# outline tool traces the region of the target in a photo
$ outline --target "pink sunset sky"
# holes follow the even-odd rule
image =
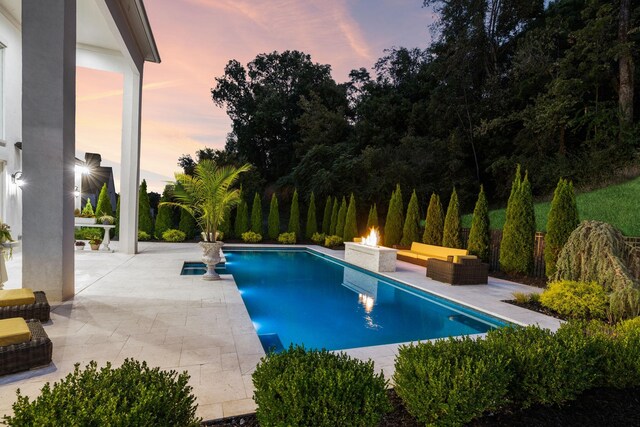
[[[260,53],[289,50],[299,50],[311,55],[313,61],[331,65],[334,79],[339,82],[347,81],[350,70],[362,67],[371,68],[386,47],[426,47],[430,41],[429,26],[433,21],[432,12],[421,7],[422,0],[146,0],[145,5],[162,60],[161,64],[146,63],[145,68],[143,96],[141,178],[147,180],[150,190],[159,192],[178,169],[177,160],[181,154],[194,154],[196,150],[204,147],[223,148],[226,136],[232,126],[224,110],[213,105],[210,94],[215,78],[223,74],[226,63],[234,58],[245,64]],[[102,153],[103,164],[114,167],[117,189],[119,184],[122,78],[117,74],[77,68],[77,131],[76,144],[79,158],[86,152]]]

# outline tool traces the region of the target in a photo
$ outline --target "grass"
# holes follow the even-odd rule
[[[640,236],[640,176],[627,182],[579,194],[576,197],[580,220],[596,220],[609,223],[619,229],[627,236]],[[537,231],[546,231],[546,224],[551,201],[535,203],[535,211]],[[490,210],[491,229],[502,229],[505,221],[505,208]],[[472,214],[463,215],[462,222],[463,227],[471,227]]]

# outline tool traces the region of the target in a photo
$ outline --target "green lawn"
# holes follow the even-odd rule
[[[607,222],[618,228],[627,236],[640,236],[640,177],[624,183],[577,195],[577,204],[581,220],[591,219]],[[538,231],[545,231],[548,213],[550,208],[550,202],[535,203],[535,212]],[[502,228],[505,220],[505,208],[490,211],[491,228]],[[462,221],[463,227],[470,227],[472,214],[463,215]]]

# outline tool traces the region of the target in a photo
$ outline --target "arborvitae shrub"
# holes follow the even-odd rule
[[[193,216],[185,210],[181,208],[181,215],[179,224],[178,229],[185,233],[187,239],[193,239],[200,231],[197,223]]]
[[[249,231],[248,206],[246,202],[243,198],[237,206],[236,211],[236,216],[234,226],[234,233],[236,237],[241,237],[243,233]]]
[[[447,210],[445,218],[443,236],[442,246],[447,247],[458,248],[462,247],[460,232],[461,223],[458,196],[454,186]]]
[[[291,204],[289,221],[288,226],[288,232],[294,232],[296,236],[301,236],[300,215],[299,210],[298,193],[295,189],[292,199]]]
[[[224,238],[228,238],[232,237],[231,216],[231,210],[226,210],[224,214],[223,219],[218,228],[218,233],[222,233],[223,238],[218,236],[215,238],[221,240]]]
[[[337,197],[333,197],[333,203],[331,216],[330,229],[330,235],[335,235],[337,224],[339,207],[339,203]]]
[[[95,215],[92,204],[90,199],[87,199],[85,206],[82,211],[82,215],[87,217]]]
[[[343,195],[338,213],[336,229],[336,235],[341,236],[341,238],[344,234],[345,220],[346,222],[347,206],[346,199]]]
[[[310,240],[313,234],[317,232],[317,225],[316,212],[315,197],[312,191],[310,198],[307,215],[306,230],[305,237]]]
[[[330,227],[331,227],[332,202],[332,201],[330,196],[328,196],[326,201],[324,210],[323,214],[322,225],[322,234],[327,234],[331,231]]]
[[[401,189],[398,183],[395,190],[392,194],[390,201],[384,229],[384,242],[385,246],[391,246],[400,244],[402,233],[404,218],[403,211],[404,207],[402,197]]]
[[[560,251],[567,241],[570,235],[579,224],[579,220],[573,184],[564,179],[560,179],[555,190],[548,217],[546,229],[544,254],[546,273],[549,278],[555,273],[556,267],[556,262]]]
[[[262,234],[263,230],[262,231],[263,226],[262,221],[262,211],[261,198],[256,191],[254,197],[251,214],[251,231],[257,234]]]
[[[269,214],[268,219],[268,235],[270,239],[275,240],[280,233],[280,223],[278,202],[276,194],[274,193],[271,198]]]
[[[97,218],[104,215],[113,216],[113,211],[110,198],[108,192],[107,185],[103,183],[99,196],[95,212]]]
[[[427,211],[425,229],[422,240],[426,244],[440,246],[443,240],[444,218],[439,196],[434,193],[431,196]]]
[[[163,239],[163,233],[168,230],[173,228],[172,220],[173,216],[172,207],[167,205],[161,204],[165,202],[170,202],[171,194],[171,186],[167,185],[164,190],[162,195],[158,209],[158,214],[156,218],[155,228],[154,226],[155,234],[157,239]]]
[[[527,274],[532,270],[535,239],[535,221],[531,188],[526,172],[524,180],[520,179],[520,166],[518,165],[506,211],[506,216],[500,250],[500,267],[502,271],[512,274],[516,273]]]
[[[119,237],[119,233],[120,213],[120,195],[118,195],[117,199],[115,217],[115,235]]]
[[[271,353],[260,361],[252,376],[255,389],[254,398],[258,407],[255,414],[261,426],[377,426],[383,415],[392,409],[386,394],[386,382],[383,375],[374,370],[373,362],[364,362],[342,353],[335,353],[324,350],[306,350],[302,347],[291,346],[288,350],[278,353]]]
[[[477,256],[484,261],[488,261],[490,253],[490,243],[491,239],[490,234],[490,222],[488,212],[488,203],[483,186],[481,186],[479,195],[474,209],[471,228],[470,230],[467,247],[469,254]]]
[[[139,208],[138,229],[145,232],[151,236],[153,235],[153,223],[148,193],[146,180],[143,180],[139,190]]]
[[[418,199],[415,190],[414,190],[410,199],[404,224],[401,242],[401,246],[410,247],[413,242],[419,241],[419,225],[420,217]]]
[[[38,396],[32,400],[18,392],[17,400],[13,407],[13,415],[4,420],[11,426],[126,426],[199,426],[201,421],[196,416],[196,399],[188,382],[190,377],[185,373],[179,374],[175,371],[162,371],[158,368],[149,368],[145,362],[126,359],[121,366],[114,369],[109,361],[105,367],[98,368],[96,362],[92,360],[82,371],[77,363],[73,372],[54,384],[46,383]]]
[[[374,203],[371,207],[369,213],[367,223],[367,235],[371,228],[377,228],[379,227],[379,223],[376,204]]]
[[[355,198],[352,192],[350,196],[350,201],[347,209],[345,223],[343,237],[343,241],[348,242],[352,242],[355,237],[358,236],[357,215]]]

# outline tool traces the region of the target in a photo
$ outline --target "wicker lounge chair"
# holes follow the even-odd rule
[[[46,322],[50,320],[50,306],[47,300],[45,293],[41,291],[35,291],[34,294],[35,298],[35,302],[31,304],[16,305],[0,307],[0,319],[3,319],[17,317],[21,317],[26,320],[31,319],[36,319],[42,322]]]
[[[489,265],[481,262],[481,260],[475,257],[458,257],[457,262],[454,262],[454,257],[450,256],[446,261],[434,258],[430,258],[427,262],[426,276],[438,281],[455,285],[464,285],[487,284]]]
[[[0,375],[4,375],[17,372],[23,371],[50,364],[52,360],[52,343],[38,320],[27,320],[27,325],[31,333],[31,340],[23,343],[9,345],[0,347]]]

